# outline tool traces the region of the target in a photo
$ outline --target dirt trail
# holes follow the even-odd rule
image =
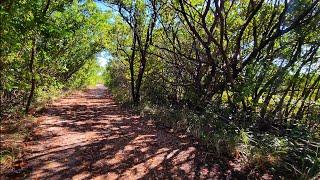
[[[156,128],[153,122],[134,115],[120,108],[112,99],[103,86],[97,86],[97,88],[87,90],[85,92],[73,94],[51,105],[46,112],[39,117],[42,122],[35,130],[35,135],[31,141],[27,142],[27,150],[28,154],[26,160],[32,169],[29,178],[32,179],[187,179],[216,177],[220,176],[214,167],[209,170],[202,165],[203,163],[198,162],[199,157],[197,149],[183,136],[179,137]]]

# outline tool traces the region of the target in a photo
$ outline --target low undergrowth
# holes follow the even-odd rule
[[[186,132],[197,139],[208,155],[209,161],[213,161],[213,163],[219,163],[224,170],[233,169],[237,174],[241,174],[246,178],[261,178],[266,175],[273,178],[280,179],[286,178],[303,179],[315,179],[319,178],[320,160],[320,130],[318,126],[308,127],[302,124],[289,122],[281,125],[273,124],[269,130],[259,130],[259,125],[257,119],[249,118],[237,117],[237,120],[229,114],[227,109],[219,108],[215,106],[210,106],[206,107],[204,112],[197,112],[188,108],[169,106],[163,106],[155,105],[149,102],[144,102],[139,106],[133,106],[128,99],[123,96],[123,91],[121,95],[116,91],[112,91],[117,101],[127,107],[129,107],[143,116],[148,116],[154,120],[158,127],[163,128],[170,129],[175,132]]]
[[[0,129],[0,140],[1,144],[0,155],[0,162],[1,170],[0,175],[15,173],[22,173],[20,172],[26,164],[23,162],[21,160],[25,153],[24,148],[24,141],[32,136],[33,129],[37,126],[39,122],[35,116],[40,113],[49,104],[59,99],[68,95],[75,90],[70,89],[56,88],[52,88],[47,90],[38,90],[37,95],[38,97],[36,101],[35,101],[27,114],[19,109],[9,109],[9,111],[6,111],[1,118]]]
[[[24,151],[24,143],[23,145],[24,140],[28,138],[32,134],[33,128],[38,124],[34,117],[30,116],[26,116],[18,119],[9,118],[11,119],[3,119],[0,126],[1,142],[0,157],[1,175],[2,175],[15,170],[16,169],[20,169],[23,165],[20,160],[23,156],[25,152]]]

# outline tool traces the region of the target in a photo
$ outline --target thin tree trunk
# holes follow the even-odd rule
[[[31,81],[30,84],[31,82],[31,87],[30,92],[28,97],[27,102],[25,109],[25,112],[28,113],[29,111],[29,107],[30,109],[31,103],[33,98],[36,85],[36,81],[34,71],[34,61],[36,53],[36,44],[35,39],[33,39],[32,46],[31,54],[30,56],[29,71],[32,77]]]
[[[146,64],[146,55],[143,51],[141,54],[141,62],[139,71],[136,83],[136,87],[135,96],[134,102],[136,105],[140,103],[140,90],[142,82],[143,76],[145,70]]]
[[[134,33],[133,41],[133,45],[132,50],[131,57],[129,61],[130,67],[130,73],[131,85],[131,89],[132,99],[134,103],[136,98],[135,95],[136,97],[135,90],[134,74],[134,63],[136,44],[136,36]]]

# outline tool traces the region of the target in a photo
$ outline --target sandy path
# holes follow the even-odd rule
[[[107,93],[103,86],[97,86],[97,88],[91,89],[81,93],[73,94],[68,97],[64,98],[53,104],[48,108],[47,112],[40,116],[42,122],[39,127],[35,130],[35,135],[33,139],[27,143],[27,150],[28,154],[26,160],[32,169],[29,178],[32,179],[193,179],[215,177],[216,179],[219,175],[214,167],[207,171],[197,159],[200,159],[196,149],[184,136],[178,137],[164,131],[156,128],[153,122],[134,115],[118,107],[118,106]]]

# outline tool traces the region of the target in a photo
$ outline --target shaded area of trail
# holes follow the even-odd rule
[[[98,86],[97,88],[88,90],[84,92],[73,94],[49,106],[46,111],[39,117],[42,122],[36,130],[33,139],[27,143],[27,148],[28,154],[26,160],[32,169],[29,178],[36,179],[36,178],[45,179],[51,178],[56,179],[63,179],[67,178],[80,179],[153,179],[157,178],[164,179],[186,179],[216,177],[220,176],[218,167],[206,168],[200,163],[198,159],[202,159],[197,150],[188,140],[185,136],[178,137],[164,131],[157,129],[152,121],[134,115],[120,108],[112,99],[103,86]]]

